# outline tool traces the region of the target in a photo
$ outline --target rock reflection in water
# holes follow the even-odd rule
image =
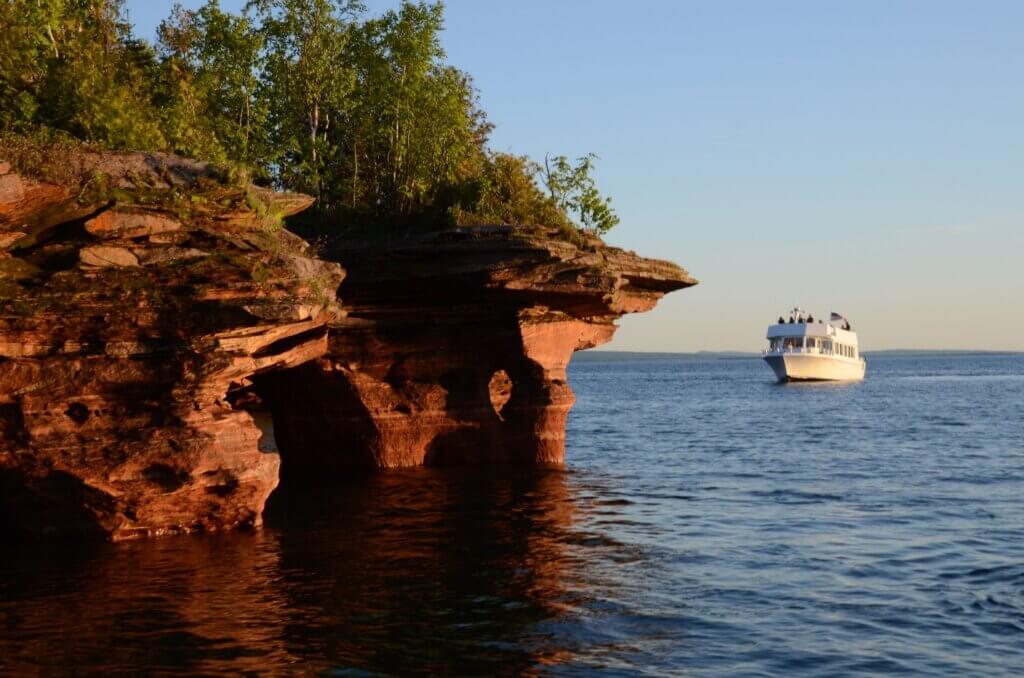
[[[574,509],[567,474],[556,470],[497,470],[435,471],[422,469],[357,478],[328,488],[284,488],[271,499],[265,531],[62,548],[25,545],[0,557],[0,672],[76,667],[99,671],[128,670],[142,666],[190,671],[367,668],[399,673],[414,669],[445,672],[515,671],[558,660],[565,648],[552,640],[550,624],[579,605],[581,587],[566,585],[575,576],[565,545],[570,544]]]

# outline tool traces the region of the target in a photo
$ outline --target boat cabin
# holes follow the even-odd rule
[[[779,322],[768,327],[767,336],[769,342],[768,353],[789,353],[823,355],[855,359],[859,358],[857,336],[847,321],[843,318],[826,322],[795,309],[788,322],[780,317]]]

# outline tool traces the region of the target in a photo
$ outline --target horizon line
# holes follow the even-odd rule
[[[1005,354],[1024,354],[1024,349],[949,348],[886,348],[861,351],[862,354],[883,353],[982,353]],[[628,349],[598,349],[583,349],[576,352],[601,353],[628,353],[662,355],[730,354],[751,355],[760,355],[762,351],[754,350],[702,349],[687,351],[636,350]]]

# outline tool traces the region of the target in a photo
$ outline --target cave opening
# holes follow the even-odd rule
[[[278,454],[280,460],[279,483],[268,499],[264,514],[271,523],[283,513],[289,513],[319,491],[338,484],[346,479],[364,475],[377,466],[371,448],[374,432],[369,414],[345,377],[314,361],[294,367],[254,375],[241,384],[234,384],[228,395],[232,407],[249,412],[260,431],[259,447],[261,452]]]
[[[513,387],[513,382],[508,372],[502,368],[493,373],[488,383],[488,391],[491,404],[499,420],[504,421],[502,411],[512,397]]]

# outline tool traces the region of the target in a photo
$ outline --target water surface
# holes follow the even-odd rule
[[[277,498],[260,533],[185,537],[119,544],[6,546],[0,557],[0,673],[57,671],[68,668],[111,673],[150,669],[197,673],[222,671],[313,672],[586,673],[598,667],[618,673],[718,675],[873,675],[891,672],[937,675],[1021,675],[1024,667],[1024,355],[869,357],[868,379],[860,385],[776,385],[767,367],[752,359],[578,362],[569,371],[578,402],[570,419],[566,470],[420,470],[345,479],[329,489]]]

